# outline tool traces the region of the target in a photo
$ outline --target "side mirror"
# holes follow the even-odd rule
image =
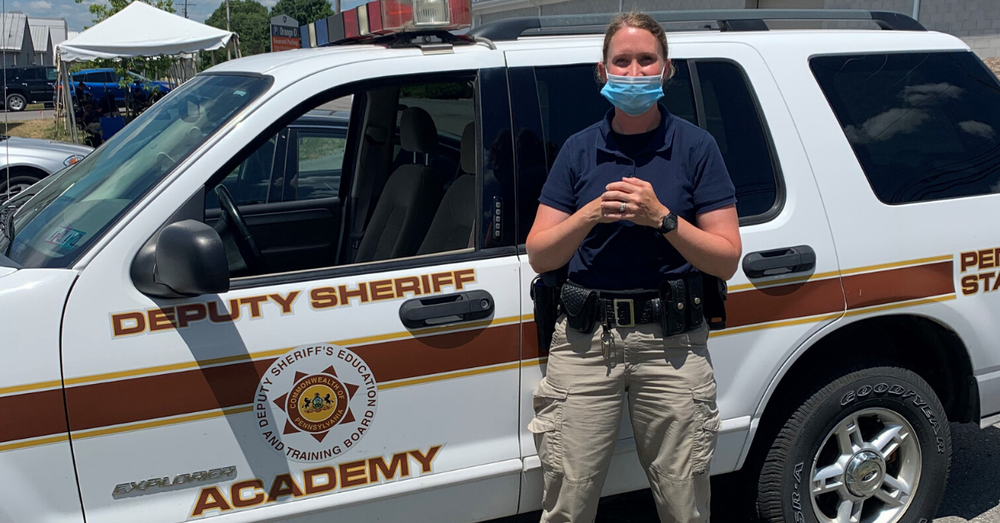
[[[171,224],[162,229],[155,241],[150,243],[139,252],[132,266],[132,278],[138,290],[149,296],[168,298],[188,297],[228,292],[230,287],[230,276],[224,243],[216,230],[202,222],[188,219]]]

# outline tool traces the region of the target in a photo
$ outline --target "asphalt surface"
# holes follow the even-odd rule
[[[8,112],[0,110],[0,125],[2,125],[5,120],[11,122],[20,122],[45,118],[52,119],[54,118],[54,111],[50,109],[44,110],[26,110],[19,112]]]
[[[953,454],[949,483],[938,514],[932,523],[1000,523],[1000,424],[981,430],[974,424],[952,424]],[[648,490],[616,496],[603,500],[596,519],[596,523],[658,523],[654,503]],[[712,521],[719,523],[756,523],[742,503],[736,503],[726,494],[747,488],[745,479],[728,475],[713,478],[713,497]],[[524,523],[538,521],[538,513],[534,513],[498,521],[505,523]]]

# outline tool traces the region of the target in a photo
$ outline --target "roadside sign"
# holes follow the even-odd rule
[[[286,15],[280,15],[271,18],[271,48],[272,52],[282,51],[300,48],[300,34],[298,21]]]

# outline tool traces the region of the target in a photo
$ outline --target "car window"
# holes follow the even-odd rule
[[[266,203],[271,190],[270,181],[274,163],[276,146],[279,136],[274,136],[266,142],[224,178],[223,183],[238,205],[248,205]],[[216,194],[211,191],[206,194],[206,209],[219,209],[219,204]]]
[[[38,80],[42,79],[42,70],[35,68],[28,68],[22,70],[18,76],[21,80]]]
[[[111,83],[118,83],[118,73],[110,71],[107,71],[100,73],[100,81]]]
[[[830,104],[875,194],[883,202],[891,205],[1000,193],[1000,135],[1000,83],[972,52],[942,52],[937,53],[904,53],[817,57],[810,61],[811,68]]]
[[[436,253],[475,249],[481,204],[476,172],[475,81],[469,80],[398,85],[358,91],[349,98],[336,99],[305,111],[277,135],[276,153],[261,154],[261,148],[244,158],[237,172],[229,172],[221,182],[231,189],[263,258],[266,269],[249,269],[257,264],[247,263],[238,249],[229,249],[231,275],[236,277],[306,270],[349,264],[388,261]],[[269,189],[251,183],[253,198],[245,191],[249,163],[257,156],[273,157]],[[216,204],[214,197],[207,197],[207,221],[226,219],[211,209]],[[214,222],[225,238],[230,235],[225,223]],[[352,106],[359,101],[366,110],[353,113]],[[351,131],[363,136],[354,143],[348,138]],[[269,205],[251,205],[262,196]],[[467,160],[461,162],[464,137]]]
[[[704,126],[716,140],[736,190],[738,216],[745,219],[765,214],[774,207],[777,197],[777,188],[775,167],[764,125],[748,83],[739,67],[735,63],[724,61],[696,61],[695,65],[698,75],[705,118]]]
[[[46,80],[51,81],[57,81],[58,77],[57,75],[57,71],[53,68],[46,68],[45,71],[46,76]]]
[[[346,144],[346,132],[301,129],[295,131],[295,138],[297,165],[297,176],[290,186],[290,190],[285,193],[284,201],[335,197],[339,196],[340,179]]]
[[[774,207],[778,195],[776,171],[764,125],[748,83],[739,67],[731,62],[704,60],[694,61],[674,60],[674,75],[663,84],[664,95],[661,101],[673,115],[705,128],[717,141],[736,189],[738,215],[744,220],[763,215]],[[590,64],[534,68],[534,82],[536,86],[542,137],[536,154],[528,142],[529,132],[518,136],[518,168],[522,173],[520,207],[520,242],[525,238],[537,210],[537,200],[546,175],[537,173],[522,159],[545,155],[547,173],[566,138],[603,119],[612,106],[601,94],[594,66]],[[528,81],[514,83],[514,99],[522,99],[519,90],[532,83]],[[699,80],[693,81],[692,68],[697,70]]]

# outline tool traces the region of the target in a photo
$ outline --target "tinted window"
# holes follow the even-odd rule
[[[46,68],[45,71],[45,78],[49,81],[56,81],[58,77],[57,76],[57,71],[53,68]]]
[[[765,128],[741,70],[735,64],[728,62],[699,61],[696,65],[702,97],[705,121],[703,125],[717,141],[736,191],[738,213],[741,218],[760,215],[773,208],[776,198],[776,179]]]
[[[30,68],[22,70],[20,74],[18,75],[20,79],[25,80],[38,80],[43,79],[42,73],[42,69]]]
[[[777,196],[775,169],[764,125],[748,83],[739,67],[733,63],[720,61],[696,61],[690,66],[687,61],[674,60],[675,74],[665,85],[662,102],[672,114],[707,129],[717,141],[736,189],[738,215],[742,218],[762,215],[774,206]],[[602,96],[591,65],[575,65],[535,69],[545,154],[550,168],[558,151],[568,137],[602,119],[611,106]],[[523,191],[521,221],[529,226],[534,217],[541,183],[520,182]],[[518,147],[520,172],[529,173],[530,169],[522,165],[522,156],[529,156],[532,149],[519,142]],[[700,112],[694,96],[695,85],[699,91],[701,101]],[[693,80],[692,69],[696,69],[697,81]],[[515,82],[514,90],[518,90],[520,82]],[[519,227],[525,233],[528,227]]]
[[[346,133],[333,133],[321,131],[302,131],[297,132],[297,178],[290,186],[292,194],[286,194],[284,200],[300,200],[337,197],[339,192],[340,179],[346,144]]]
[[[1000,125],[1000,83],[971,52],[954,53],[912,53],[819,57],[811,60],[811,67],[862,167],[876,196],[884,203],[895,204],[952,198],[1000,192],[1000,138],[996,135]]]

